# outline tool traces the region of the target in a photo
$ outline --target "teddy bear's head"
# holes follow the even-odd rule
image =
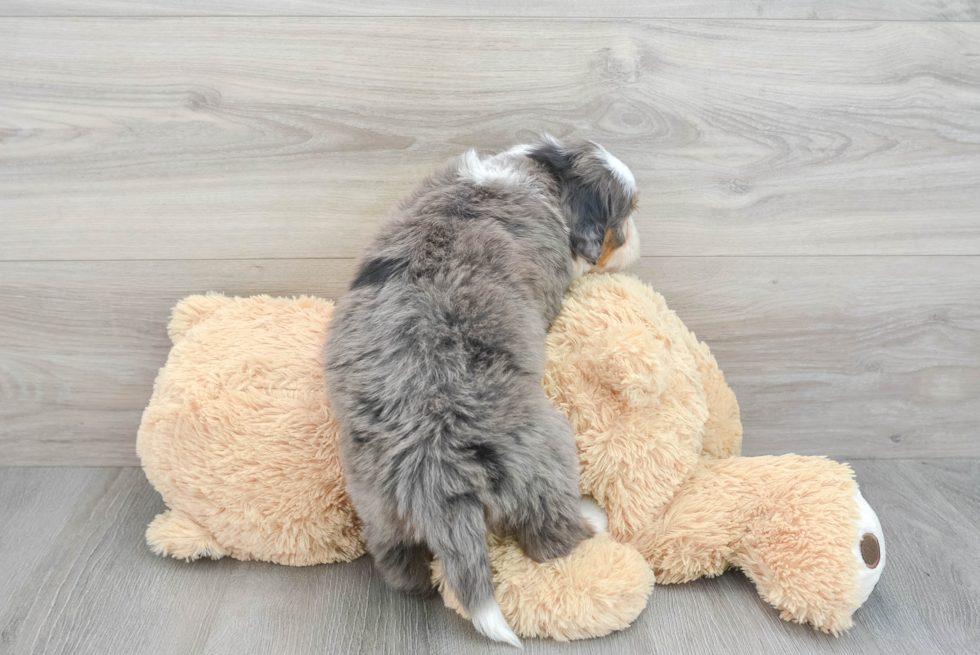
[[[551,400],[571,422],[578,442],[582,491],[593,496],[608,513],[610,532],[622,540],[641,528],[667,504],[703,454],[725,456],[737,453],[741,437],[737,405],[708,351],[667,307],[664,298],[630,275],[586,276],[574,282],[565,299],[562,312],[550,330],[544,386]],[[709,411],[708,392],[726,401]]]

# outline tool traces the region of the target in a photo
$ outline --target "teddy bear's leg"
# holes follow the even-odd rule
[[[706,456],[694,470],[690,478],[675,493],[674,497],[644,529],[636,532],[628,541],[645,557],[652,567],[658,584],[684,583],[705,576],[717,576],[729,568],[737,547],[747,532],[748,519],[742,508],[751,508],[755,497],[750,483],[736,475],[729,475],[726,469],[716,470],[715,462],[721,461]]]
[[[820,457],[785,456],[720,459],[707,457],[649,530],[631,541],[653,566],[658,583],[682,582],[706,575],[718,575],[731,565],[741,568],[755,584],[761,596],[780,611],[783,619],[809,623],[824,631],[838,633],[851,626],[851,614],[863,603],[877,579],[884,562],[884,541],[876,517],[860,496],[849,467]]]
[[[809,623],[823,631],[838,634],[851,626],[853,612],[864,603],[880,576],[884,563],[884,538],[876,515],[860,494],[849,467],[823,458],[785,456],[772,459],[776,465],[757,470],[767,478],[765,491],[777,501],[766,504],[764,518],[755,522],[743,543],[745,549],[734,559],[754,581],[762,597],[780,610],[782,619]],[[761,458],[741,458],[747,462]]]
[[[216,560],[229,554],[209,532],[190,517],[179,510],[168,510],[158,516],[149,524],[145,535],[147,543],[153,552],[162,556],[168,556],[189,561],[205,557]]]
[[[738,458],[712,464],[714,469],[750,482],[753,487],[751,499],[744,505],[752,513],[745,516],[747,531],[732,559],[755,583],[761,596],[780,611],[782,619],[809,623],[823,631],[838,634],[851,626],[851,615],[864,602],[880,575],[883,566],[884,540],[877,517],[861,496],[849,467],[823,458],[788,455],[779,457]]]
[[[854,484],[849,496],[813,502],[800,496],[791,496],[794,507],[787,512],[791,518],[775,516],[763,530],[771,535],[783,534],[782,539],[755,537],[741,559],[741,566],[757,585],[760,595],[780,610],[782,619],[810,623],[822,631],[839,634],[852,625],[852,615],[867,600],[879,579],[885,563],[885,542],[878,518]],[[851,475],[849,470],[836,473],[842,479]],[[826,489],[820,488],[811,492],[817,498]],[[850,517],[834,519],[845,509]],[[828,469],[823,475],[834,475],[834,469]]]

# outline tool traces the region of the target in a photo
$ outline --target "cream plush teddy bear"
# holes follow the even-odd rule
[[[816,456],[737,457],[742,439],[738,405],[708,349],[688,331],[659,295],[634,278],[621,275],[590,275],[575,281],[549,334],[544,386],[554,404],[571,420],[578,443],[582,492],[596,501],[608,517],[608,527],[563,559],[541,564],[530,561],[507,534],[489,535],[497,601],[518,635],[573,639],[599,636],[628,626],[643,609],[654,581],[674,584],[740,567],[783,617],[837,634],[851,626],[851,614],[867,599],[885,565],[885,544],[877,517],[861,496],[849,467]],[[174,347],[156,383],[138,435],[137,450],[148,478],[170,508],[150,524],[146,537],[153,551],[183,559],[229,556],[295,565],[348,561],[364,554],[358,521],[344,489],[333,424],[323,388],[321,352],[333,304],[317,299],[232,298],[194,295],[176,306],[169,328]],[[448,606],[460,610],[435,561],[432,575]]]

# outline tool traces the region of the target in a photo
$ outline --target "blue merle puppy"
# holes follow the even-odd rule
[[[549,138],[482,159],[473,150],[452,160],[402,201],[369,246],[349,291],[336,305],[325,350],[325,374],[330,401],[341,430],[340,450],[347,488],[363,524],[368,549],[385,580],[395,588],[418,594],[431,593],[430,563],[434,555],[440,559],[448,583],[482,635],[520,646],[495,601],[486,537],[487,525],[512,530],[526,555],[539,562],[563,556],[593,533],[580,502],[576,448],[570,424],[551,406],[541,386],[547,333],[573,277],[586,272],[620,270],[638,257],[638,235],[632,218],[637,196],[633,175],[622,162],[593,142],[562,142]]]

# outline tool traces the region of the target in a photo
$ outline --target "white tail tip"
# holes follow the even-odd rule
[[[597,533],[607,531],[607,517],[604,511],[593,501],[587,498],[582,498],[580,508],[581,513],[585,520],[590,523]]]
[[[509,644],[517,648],[523,649],[522,644],[516,634],[512,631],[495,600],[493,598],[472,612],[472,622],[477,631],[492,640]]]

